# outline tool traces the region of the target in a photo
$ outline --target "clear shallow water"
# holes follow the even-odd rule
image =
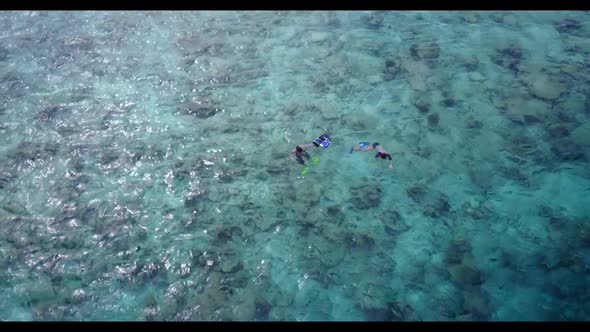
[[[590,189],[589,58],[590,47],[588,13],[580,12],[5,12],[0,14],[0,253],[0,320],[589,320],[590,249],[588,194]],[[334,143],[326,150],[309,149],[322,160],[302,179],[301,166],[287,158],[295,144],[308,143],[328,128]],[[348,152],[359,141],[380,142],[394,157],[394,171],[370,152]]]

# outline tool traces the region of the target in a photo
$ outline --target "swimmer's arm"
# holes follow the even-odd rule
[[[391,169],[393,169],[392,161],[392,157],[389,155],[388,154],[389,160],[389,169],[393,170]]]

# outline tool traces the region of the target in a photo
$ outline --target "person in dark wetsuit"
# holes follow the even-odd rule
[[[311,146],[314,144],[301,144],[296,146],[297,147],[290,151],[290,159],[295,160],[302,165],[306,165],[303,159],[304,156],[308,161],[310,158],[309,154],[304,150]]]
[[[377,155],[376,153],[375,158],[380,158],[384,160],[389,158],[389,169],[393,169],[392,161],[392,157],[391,156],[380,144],[376,142],[372,144],[370,144],[367,142],[360,142],[360,143],[352,148],[351,147],[350,153],[351,153],[356,150],[357,151],[366,151],[373,150],[373,149],[377,150]]]

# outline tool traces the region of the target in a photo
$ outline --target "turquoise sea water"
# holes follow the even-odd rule
[[[0,12],[0,320],[229,320],[290,321],[327,320],[590,320],[590,199],[590,85],[590,13],[581,12],[72,12]],[[301,178],[303,166],[289,159],[289,151],[299,144],[308,143],[327,130],[334,141],[328,149],[307,149],[322,160]],[[378,142],[393,155],[393,171],[372,152],[349,152],[360,141]]]

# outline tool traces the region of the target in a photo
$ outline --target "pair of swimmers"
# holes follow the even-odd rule
[[[311,159],[309,155],[305,150],[313,145],[317,147],[322,146],[326,148],[331,144],[331,138],[326,134],[324,134],[319,137],[311,144],[301,144],[296,146],[290,153],[290,159],[295,160],[300,164],[305,165],[304,158],[308,160]],[[392,158],[390,154],[378,143],[360,142],[359,144],[351,148],[350,153],[354,151],[364,151],[377,150],[377,155],[376,153],[375,158],[380,158],[383,160],[389,159],[389,169],[393,169]]]
[[[309,154],[305,150],[309,147],[314,146],[318,147],[321,146],[327,148],[331,143],[331,138],[325,133],[315,139],[313,143],[309,144],[301,144],[296,146],[290,153],[290,159],[295,160],[300,164],[305,165],[305,162],[303,158],[310,159]]]
[[[364,152],[372,150],[377,150],[377,155],[376,153],[375,158],[380,158],[383,160],[389,159],[389,169],[393,169],[392,161],[392,157],[391,156],[380,144],[376,142],[372,144],[368,142],[360,142],[360,143],[352,148],[351,147],[350,153],[351,153],[356,150],[357,151],[364,151]]]

